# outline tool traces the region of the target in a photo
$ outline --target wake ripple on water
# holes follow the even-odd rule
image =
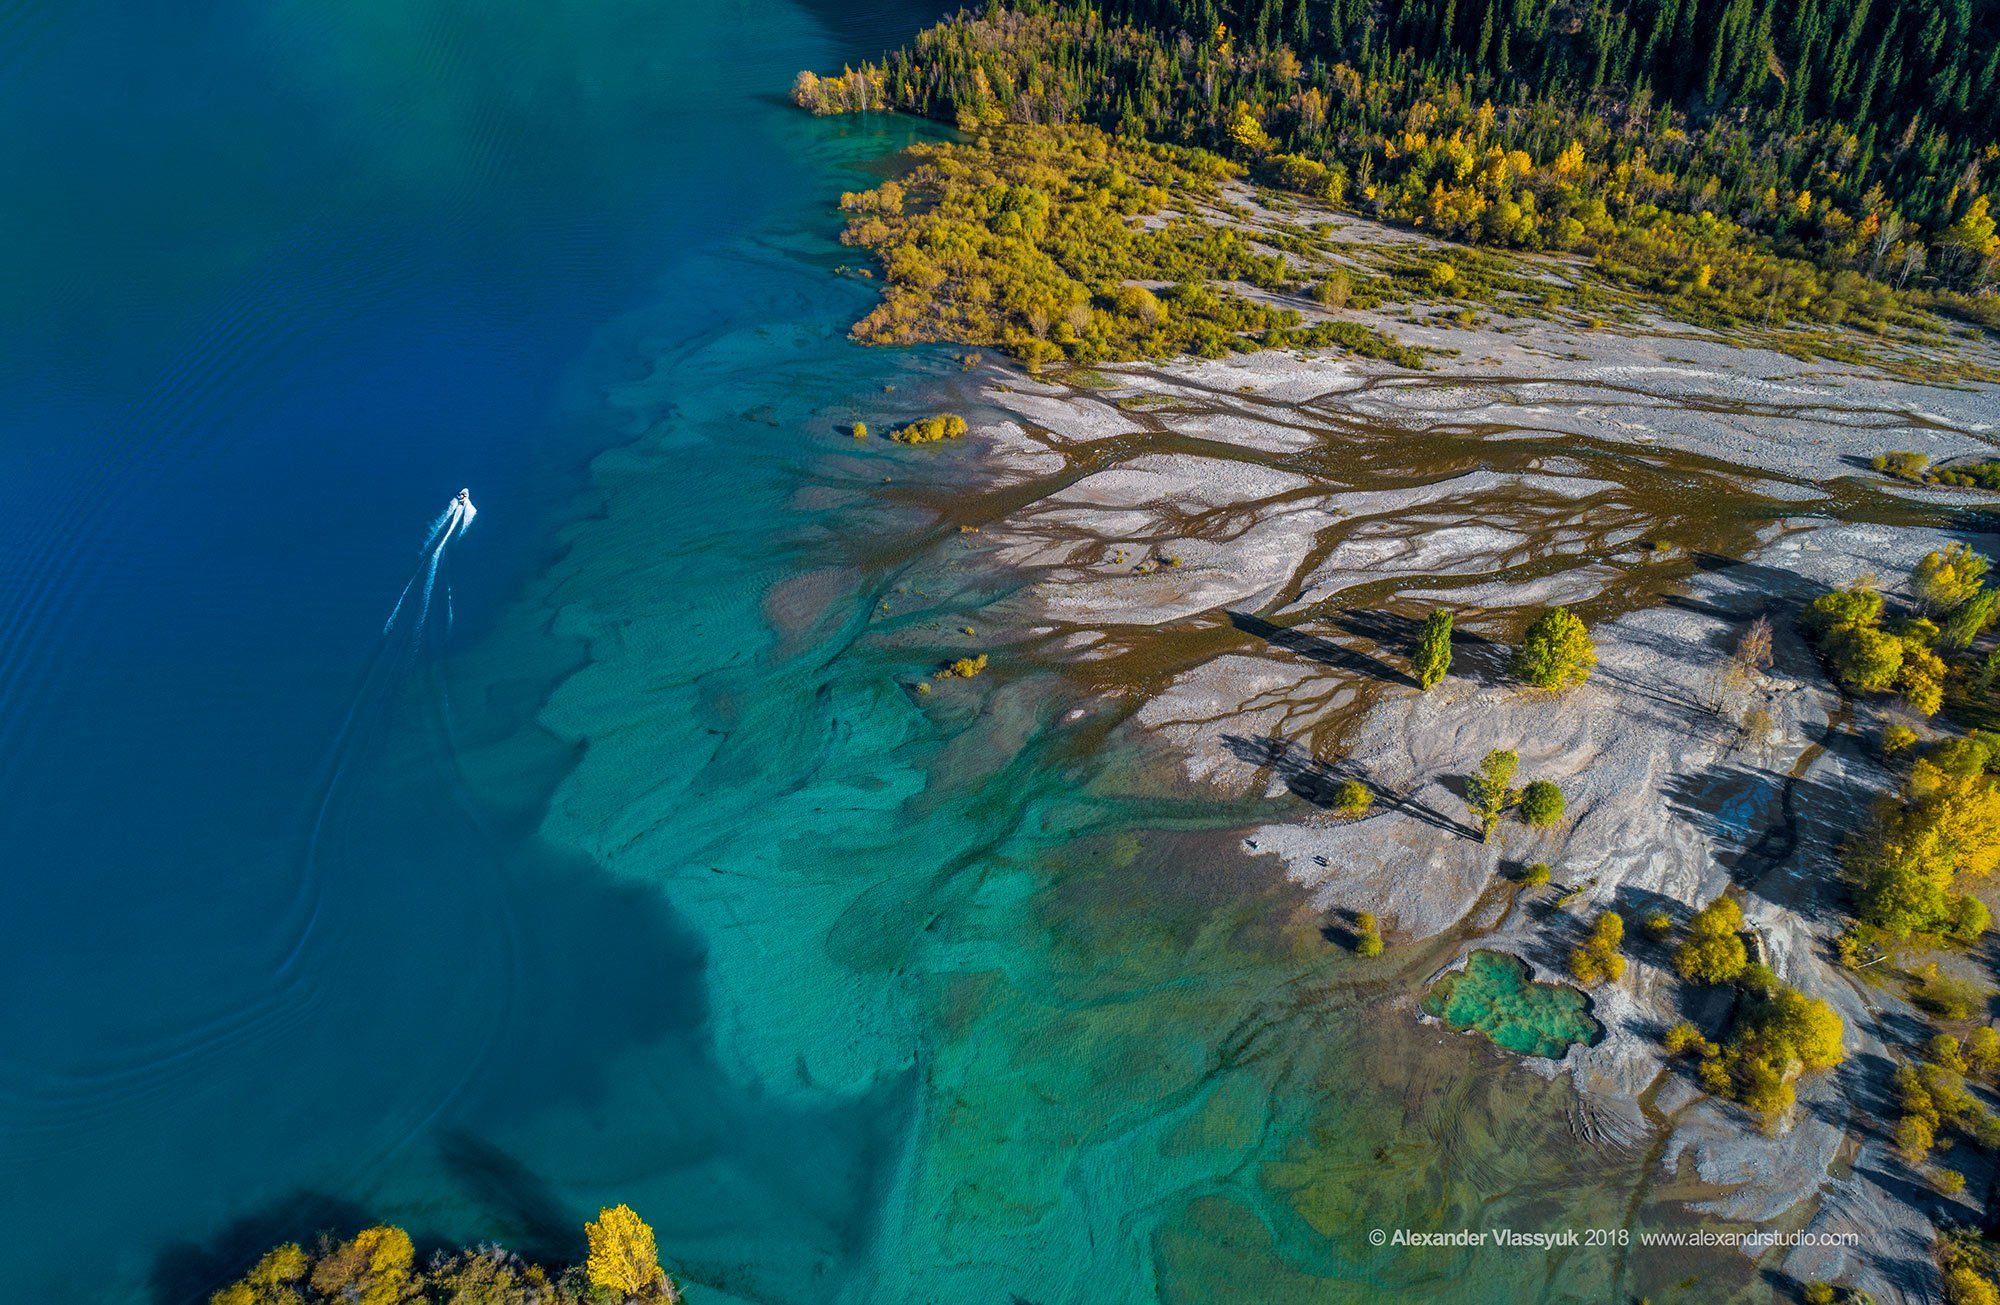
[[[102,1056],[39,1076],[0,1074],[0,1090],[13,1121],[0,1142],[0,1154],[14,1164],[68,1144],[95,1121],[114,1118],[135,1099],[158,1096],[213,1075],[216,1060],[257,1046],[280,1045],[323,1017],[328,998],[323,970],[312,959],[325,942],[329,840],[345,845],[343,807],[375,808],[380,795],[352,791],[362,758],[386,748],[411,690],[430,703],[433,716],[449,717],[441,667],[434,661],[414,680],[410,664],[423,649],[429,607],[449,549],[477,514],[469,499],[456,499],[433,521],[426,534],[417,566],[399,595],[380,642],[364,668],[319,770],[289,892],[271,921],[272,956],[262,982],[241,988],[246,998],[146,1036],[129,1036],[117,1056]],[[429,741],[450,800],[465,815],[471,837],[452,835],[468,846],[493,839],[465,794],[447,720],[432,720],[438,736]],[[455,1082],[427,1088],[435,1099],[409,1106],[416,1119],[405,1140],[455,1098],[491,1046],[472,1049],[454,1072]],[[397,627],[412,588],[422,581],[422,599],[408,622],[408,656],[398,656]],[[511,956],[515,922],[503,901],[484,891],[480,895],[505,918],[495,922]],[[406,788],[411,776],[398,774],[395,785]],[[512,973],[510,960],[499,967],[504,976]]]
[[[383,627],[385,636],[395,627],[411,590],[421,575],[423,581],[422,600],[411,630],[412,640],[420,637],[426,624],[441,563],[452,540],[463,535],[478,513],[465,491],[461,491],[433,523],[420,550],[423,560],[400,593]],[[449,604],[449,585],[447,580],[447,604]]]

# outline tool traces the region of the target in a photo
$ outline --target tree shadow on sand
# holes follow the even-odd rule
[[[1787,868],[1805,838],[1836,845],[1849,830],[1828,817],[1849,808],[1842,793],[1822,783],[1753,766],[1722,763],[1694,773],[1673,776],[1664,787],[1669,810],[1710,839],[1717,862],[1739,887],[1809,919],[1824,919],[1835,909],[1823,882],[1810,892],[1777,873]]]
[[[1339,611],[1329,619],[1344,632],[1367,641],[1406,661],[1415,655],[1421,620],[1378,608]],[[1485,685],[1502,684],[1511,679],[1512,649],[1474,632],[1455,627],[1451,636],[1452,673]],[[1406,674],[1402,682],[1414,684]]]
[[[1374,819],[1391,813],[1405,815],[1458,837],[1479,841],[1479,831],[1444,814],[1415,796],[1414,792],[1398,792],[1374,780],[1351,762],[1325,762],[1286,739],[1225,734],[1222,741],[1237,759],[1255,767],[1274,771],[1294,795],[1323,809],[1332,807],[1339,785],[1352,778],[1365,786],[1377,803]]]
[[[1344,647],[1325,638],[1273,623],[1249,613],[1230,611],[1225,613],[1234,627],[1273,646],[1295,653],[1318,663],[1393,684],[1415,687],[1415,681],[1401,670],[1369,654]]]

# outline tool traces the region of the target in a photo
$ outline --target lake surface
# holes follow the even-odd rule
[[[1617,1222],[1645,1158],[1601,1157],[1582,1178],[1560,1156],[1567,1088],[1497,1071],[1495,1054],[1385,1014],[1427,962],[1358,972],[1284,889],[1231,854],[1233,814],[1133,793],[1045,670],[1009,664],[920,700],[910,689],[1001,582],[971,566],[910,568],[934,548],[914,489],[977,455],[847,440],[846,422],[885,427],[945,401],[960,367],[946,352],[863,352],[843,337],[874,291],[842,266],[833,201],[930,128],[898,119],[814,121],[782,103],[793,70],[872,55],[932,15],[911,3],[350,3],[12,7],[8,19],[0,428],[7,511],[0,529],[0,867],[0,1282],[33,1301],[198,1301],[272,1241],[393,1220],[428,1244],[496,1240],[537,1257],[576,1258],[582,1220],[613,1200],[635,1205],[697,1300],[830,1301],[1605,1298],[1634,1284],[1633,1265],[1517,1257],[1467,1283],[1468,1259],[1370,1250],[1367,1227]],[[427,553],[425,533],[463,485],[480,515]]]
[[[204,1256],[360,1209],[465,1238],[563,1228],[592,1198],[555,1194],[486,1140],[502,1130],[576,1161],[556,1176],[590,1187],[606,1154],[631,1155],[606,1098],[621,1056],[701,1027],[700,943],[657,892],[617,880],[536,835],[536,809],[571,761],[532,721],[538,702],[581,653],[508,609],[555,555],[555,530],[581,510],[587,459],[672,420],[673,401],[756,407],[795,383],[770,374],[740,393],[671,394],[649,414],[606,405],[605,393],[732,331],[752,373],[807,352],[850,356],[837,331],[868,291],[832,281],[829,203],[913,130],[903,122],[821,128],[781,102],[793,70],[879,52],[930,16],[926,6],[654,3],[38,5],[8,10],[6,280],[0,287],[0,448],[8,510],[0,534],[0,762],[10,791],[0,821],[9,900],[0,915],[0,1276],[16,1300],[180,1299],[204,1294]],[[724,448],[689,434],[683,484],[712,495],[660,530],[660,550],[708,560],[698,581],[723,594],[759,583],[708,539],[717,522],[772,520],[801,430],[752,422]],[[471,486],[482,515],[450,557],[451,630],[416,644],[380,633],[431,521],[459,486]],[[756,1110],[711,1068],[702,1089]],[[493,740],[477,778],[457,758]],[[754,323],[776,313],[784,332],[760,341]]]

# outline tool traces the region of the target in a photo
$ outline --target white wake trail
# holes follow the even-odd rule
[[[454,499],[431,525],[420,551],[427,550],[438,541],[440,535],[460,509],[462,505]]]
[[[430,556],[426,572],[421,606],[416,619],[415,631],[421,633],[427,620],[439,566],[447,545],[462,523],[455,521],[446,530]]]
[[[420,573],[423,580],[421,601],[412,632],[420,635],[426,622],[443,553],[454,537],[462,535],[478,512],[468,498],[454,498],[431,526],[419,551],[423,557],[418,570],[403,587],[383,627],[385,636],[394,628]]]

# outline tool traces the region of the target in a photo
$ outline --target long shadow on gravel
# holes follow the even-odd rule
[[[1281,626],[1246,612],[1228,611],[1226,615],[1234,627],[1268,643],[1325,665],[1394,684],[1415,687],[1415,682],[1405,672],[1369,654],[1346,648],[1328,639],[1293,628]]]
[[[1368,641],[1395,656],[1407,659],[1414,655],[1421,621],[1395,612],[1376,609],[1341,610],[1330,617],[1332,623],[1346,633]],[[1471,631],[1455,628],[1452,635],[1452,673],[1485,684],[1501,684],[1510,677],[1512,652],[1508,647]],[[1412,683],[1406,675],[1403,682]]]
[[[1368,788],[1377,803],[1373,819],[1390,814],[1405,815],[1440,830],[1476,842],[1480,831],[1443,813],[1410,793],[1397,792],[1374,780],[1350,762],[1325,762],[1288,740],[1275,737],[1250,737],[1225,733],[1223,743],[1239,761],[1275,772],[1293,794],[1323,809],[1331,806],[1340,783],[1352,778]]]
[[[1796,887],[1773,875],[1785,867],[1807,835],[1833,843],[1844,831],[1826,819],[1827,814],[1847,809],[1846,795],[1828,785],[1752,766],[1723,763],[1689,775],[1677,775],[1668,782],[1665,793],[1670,810],[1710,839],[1718,862],[1740,887],[1810,919],[1824,917],[1833,907],[1837,890],[1821,882],[1815,892],[1787,891]]]

